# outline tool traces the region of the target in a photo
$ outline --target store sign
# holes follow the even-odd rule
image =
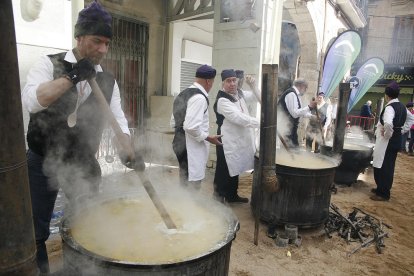
[[[388,66],[386,65],[383,73],[375,84],[375,85],[379,86],[383,85],[385,86],[391,82],[392,81],[394,81],[398,83],[400,87],[414,87],[414,67],[412,66]]]

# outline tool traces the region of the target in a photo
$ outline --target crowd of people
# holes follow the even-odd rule
[[[62,188],[67,198],[72,201],[82,194],[96,194],[100,188],[101,170],[96,155],[107,117],[97,97],[93,95],[89,80],[95,79],[101,88],[109,109],[123,133],[117,136],[121,160],[126,166],[144,169],[145,165],[132,147],[128,125],[122,108],[119,87],[113,76],[102,69],[100,63],[108,51],[112,34],[110,14],[97,2],[93,2],[79,13],[74,35],[77,45],[73,50],[43,57],[28,73],[27,82],[22,92],[22,104],[31,115],[27,135],[28,148],[27,156],[29,179],[37,253],[37,262],[41,273],[49,273],[48,257],[45,242],[49,236],[49,226],[58,191]],[[214,178],[214,196],[218,201],[232,203],[248,203],[249,199],[238,195],[239,174],[254,168],[254,155],[256,151],[254,130],[260,127],[260,121],[249,113],[248,101],[261,102],[261,94],[253,77],[249,75],[245,76],[243,70],[226,69],[221,72],[221,85],[213,104],[213,108],[216,118],[217,132],[210,135],[209,109],[210,101],[208,96],[213,86],[217,72],[212,66],[203,65],[196,70],[194,83],[178,95],[174,101],[171,125],[175,130],[173,149],[178,161],[180,184],[185,188],[199,190],[205,175],[206,165],[209,155],[209,144],[215,144],[217,159]],[[413,155],[414,127],[413,103],[404,105],[398,101],[399,87],[395,82],[385,88],[386,104],[376,128],[376,141],[373,164],[376,186],[372,200],[389,201],[397,154],[401,149],[406,150],[407,130],[411,131],[408,154]],[[331,135],[336,121],[337,98],[326,98],[323,90],[305,105],[303,99],[308,87],[306,79],[298,78],[279,98],[278,107],[290,123],[290,129],[283,135],[290,148],[300,148],[298,132],[300,118],[310,118],[306,138],[306,148],[317,153],[319,143]],[[364,116],[372,117],[369,100],[363,108]],[[75,109],[78,119],[73,122],[67,120]],[[244,80],[251,90],[242,89]]]

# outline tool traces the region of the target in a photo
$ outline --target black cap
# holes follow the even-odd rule
[[[393,99],[398,97],[399,96],[400,88],[398,84],[394,81],[393,81],[387,85],[385,89],[385,94],[391,98]]]
[[[242,70],[235,70],[236,76],[236,77],[240,79],[244,78],[244,71]]]
[[[110,38],[112,38],[112,30],[111,26],[112,22],[112,18],[110,14],[95,0],[88,6],[79,12],[78,18],[77,22],[75,26],[74,36],[75,38],[80,36],[87,35],[98,35]]]
[[[216,70],[212,67],[208,65],[202,65],[197,69],[196,74],[195,76],[198,78],[207,79],[211,79],[215,78],[216,74]]]
[[[222,81],[223,81],[228,78],[231,77],[237,77],[236,72],[232,69],[224,69],[221,73]]]

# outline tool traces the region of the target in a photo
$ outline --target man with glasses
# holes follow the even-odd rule
[[[225,201],[231,203],[248,203],[248,198],[238,196],[238,189],[239,175],[245,171],[253,169],[254,165],[255,144],[254,143],[254,129],[259,127],[260,123],[257,118],[250,116],[246,102],[246,98],[255,98],[260,102],[260,96],[257,89],[254,87],[255,81],[251,76],[246,76],[246,81],[250,87],[254,92],[245,91],[238,88],[238,80],[236,72],[232,69],[222,70],[221,76],[222,78],[222,90],[219,91],[213,108],[216,114],[216,122],[218,126],[217,134],[222,135],[221,139],[224,145],[216,147],[217,161],[214,182],[214,195],[220,201]]]

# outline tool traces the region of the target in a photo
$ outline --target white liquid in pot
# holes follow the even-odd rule
[[[89,208],[79,214],[72,224],[71,233],[75,241],[88,250],[96,254],[113,259],[144,264],[157,264],[176,263],[207,252],[216,246],[219,242],[224,240],[228,231],[228,224],[223,216],[187,200],[162,201],[178,229],[167,229],[159,214],[152,203],[149,199],[117,199]]]
[[[284,151],[278,151],[276,154],[276,162],[278,165],[282,165],[296,168],[313,169],[323,169],[335,167],[335,164],[331,161],[328,160],[321,157],[317,154],[306,152],[294,153],[290,154]]]

